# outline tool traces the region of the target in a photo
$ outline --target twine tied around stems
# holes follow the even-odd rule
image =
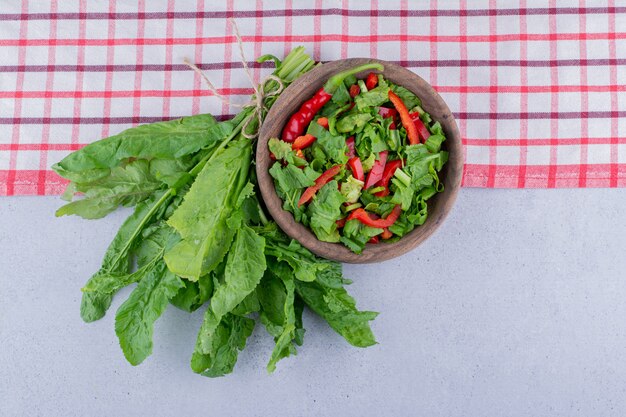
[[[273,74],[268,76],[258,85],[255,83],[246,59],[243,48],[243,42],[237,24],[233,18],[229,18],[228,22],[232,25],[238,45],[241,62],[254,91],[251,101],[245,104],[232,103],[226,96],[222,95],[204,73],[194,64],[185,58],[184,63],[204,80],[210,92],[227,105],[240,108],[253,107],[251,116],[246,119],[242,128],[241,135],[249,139],[253,139],[257,137],[263,120],[263,115],[268,109],[264,102],[266,98],[279,95],[284,90],[285,86],[282,80]],[[274,81],[277,85],[267,92],[265,86],[269,80]],[[250,131],[251,123],[256,121],[257,125]]]

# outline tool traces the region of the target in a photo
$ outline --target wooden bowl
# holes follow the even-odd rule
[[[385,61],[363,58],[356,58],[330,62],[319,66],[298,79],[285,90],[276,101],[267,115],[260,131],[256,155],[256,165],[259,187],[268,210],[281,229],[288,235],[319,256],[329,259],[349,263],[370,263],[384,261],[401,255],[413,249],[426,240],[441,224],[453,206],[460,187],[463,168],[463,157],[461,137],[453,115],[447,105],[435,90],[422,78],[403,67]],[[280,138],[282,130],[291,115],[333,75],[339,72],[369,62],[379,62],[385,66],[383,73],[387,79],[412,91],[421,99],[423,108],[431,115],[433,119],[440,122],[446,135],[446,140],[442,147],[449,152],[449,159],[439,175],[446,189],[428,200],[428,217],[424,224],[419,226],[395,243],[368,244],[359,256],[340,243],[329,243],[318,240],[312,231],[305,226],[295,221],[291,213],[282,209],[283,202],[276,193],[273,179],[268,172],[273,162],[270,158],[268,147],[268,140],[273,137]],[[365,72],[356,76],[360,78],[366,76]]]

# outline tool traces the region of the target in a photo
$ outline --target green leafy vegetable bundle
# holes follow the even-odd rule
[[[309,227],[321,241],[342,243],[356,253],[361,253],[366,244],[378,244],[380,240],[394,242],[425,222],[428,213],[427,200],[444,189],[438,175],[448,159],[448,153],[440,148],[446,137],[439,122],[434,122],[422,108],[420,99],[410,91],[385,79],[382,74],[369,73],[365,80],[357,80],[353,75],[367,69],[383,70],[379,63],[370,63],[335,75],[291,116],[283,130],[281,139],[271,138],[268,142],[269,150],[276,161],[270,169],[278,195],[283,199],[283,208],[293,213],[295,220]]]
[[[286,237],[265,214],[256,192],[256,181],[252,167],[254,145],[250,139],[282,88],[313,67],[314,63],[300,46],[294,49],[282,62],[273,56],[260,57],[259,61],[274,59],[277,70],[259,89],[264,92],[262,107],[247,106],[233,119],[222,122],[207,114],[135,127],[82,148],[53,166],[54,171],[71,182],[63,198],[71,201],[57,211],[58,216],[75,214],[87,219],[101,218],[121,206],[134,206],[134,211],[122,225],[106,252],[101,267],[84,285],[80,314],[87,323],[104,317],[116,292],[136,282],[135,288],[116,313],[115,330],[125,357],[134,366],[151,355],[154,324],[169,304],[190,312],[205,307],[205,313],[191,361],[193,371],[209,377],[221,376],[231,372],[258,320],[276,342],[266,367],[272,372],[279,360],[296,353],[296,346],[303,343],[302,313],[305,305],[323,318],[353,346],[366,347],[375,343],[369,324],[377,313],[357,310],[355,302],[343,287],[350,282],[342,276],[341,265],[315,256],[296,242]]]

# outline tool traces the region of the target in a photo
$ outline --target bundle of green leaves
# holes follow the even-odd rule
[[[319,258],[283,234],[264,212],[256,191],[256,180],[252,169],[253,143],[241,131],[259,129],[253,107],[247,107],[233,119],[222,122],[207,114],[135,127],[116,135],[93,143],[71,154],[52,167],[58,174],[71,181],[63,198],[72,201],[57,210],[57,216],[75,214],[87,219],[101,218],[121,206],[134,206],[134,211],[122,225],[106,252],[101,267],[84,286],[80,313],[84,321],[90,322],[103,318],[117,291],[132,284],[138,284],[116,312],[115,329],[124,355],[131,364],[138,365],[151,354],[154,324],[169,304],[190,312],[206,307],[191,363],[193,371],[209,377],[221,376],[231,372],[257,321],[262,323],[275,342],[267,367],[272,372],[280,359],[296,353],[296,345],[302,345],[304,333],[302,314],[305,305],[323,318],[352,345],[365,348],[376,342],[368,324],[378,313],[357,310],[355,302],[343,287],[350,282],[343,277],[340,264]],[[277,67],[274,73],[285,86],[313,67],[315,62],[298,46],[283,61],[271,56],[260,57],[260,61],[273,59]],[[276,91],[278,84],[275,80],[267,80],[263,91]],[[273,95],[263,100],[268,109],[277,98]]]

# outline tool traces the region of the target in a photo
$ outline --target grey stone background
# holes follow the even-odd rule
[[[0,416],[405,416],[626,416],[626,227],[625,222],[626,190],[498,190],[464,189],[450,218],[428,242],[410,254],[383,264],[345,267],[345,274],[356,282],[350,287],[360,308],[381,311],[373,326],[379,345],[366,349],[351,348],[319,319],[307,313],[305,343],[297,357],[282,361],[272,376],[264,370],[273,342],[263,331],[255,331],[232,376],[213,380],[194,375],[188,365],[202,313],[189,315],[170,307],[156,325],[154,354],[138,368],[126,364],[113,331],[113,313],[91,326],[81,322],[78,312],[81,286],[98,267],[104,250],[126,214],[122,211],[102,221],[52,217],[60,202],[56,197],[0,198]],[[112,312],[128,294],[127,290],[115,299]]]

